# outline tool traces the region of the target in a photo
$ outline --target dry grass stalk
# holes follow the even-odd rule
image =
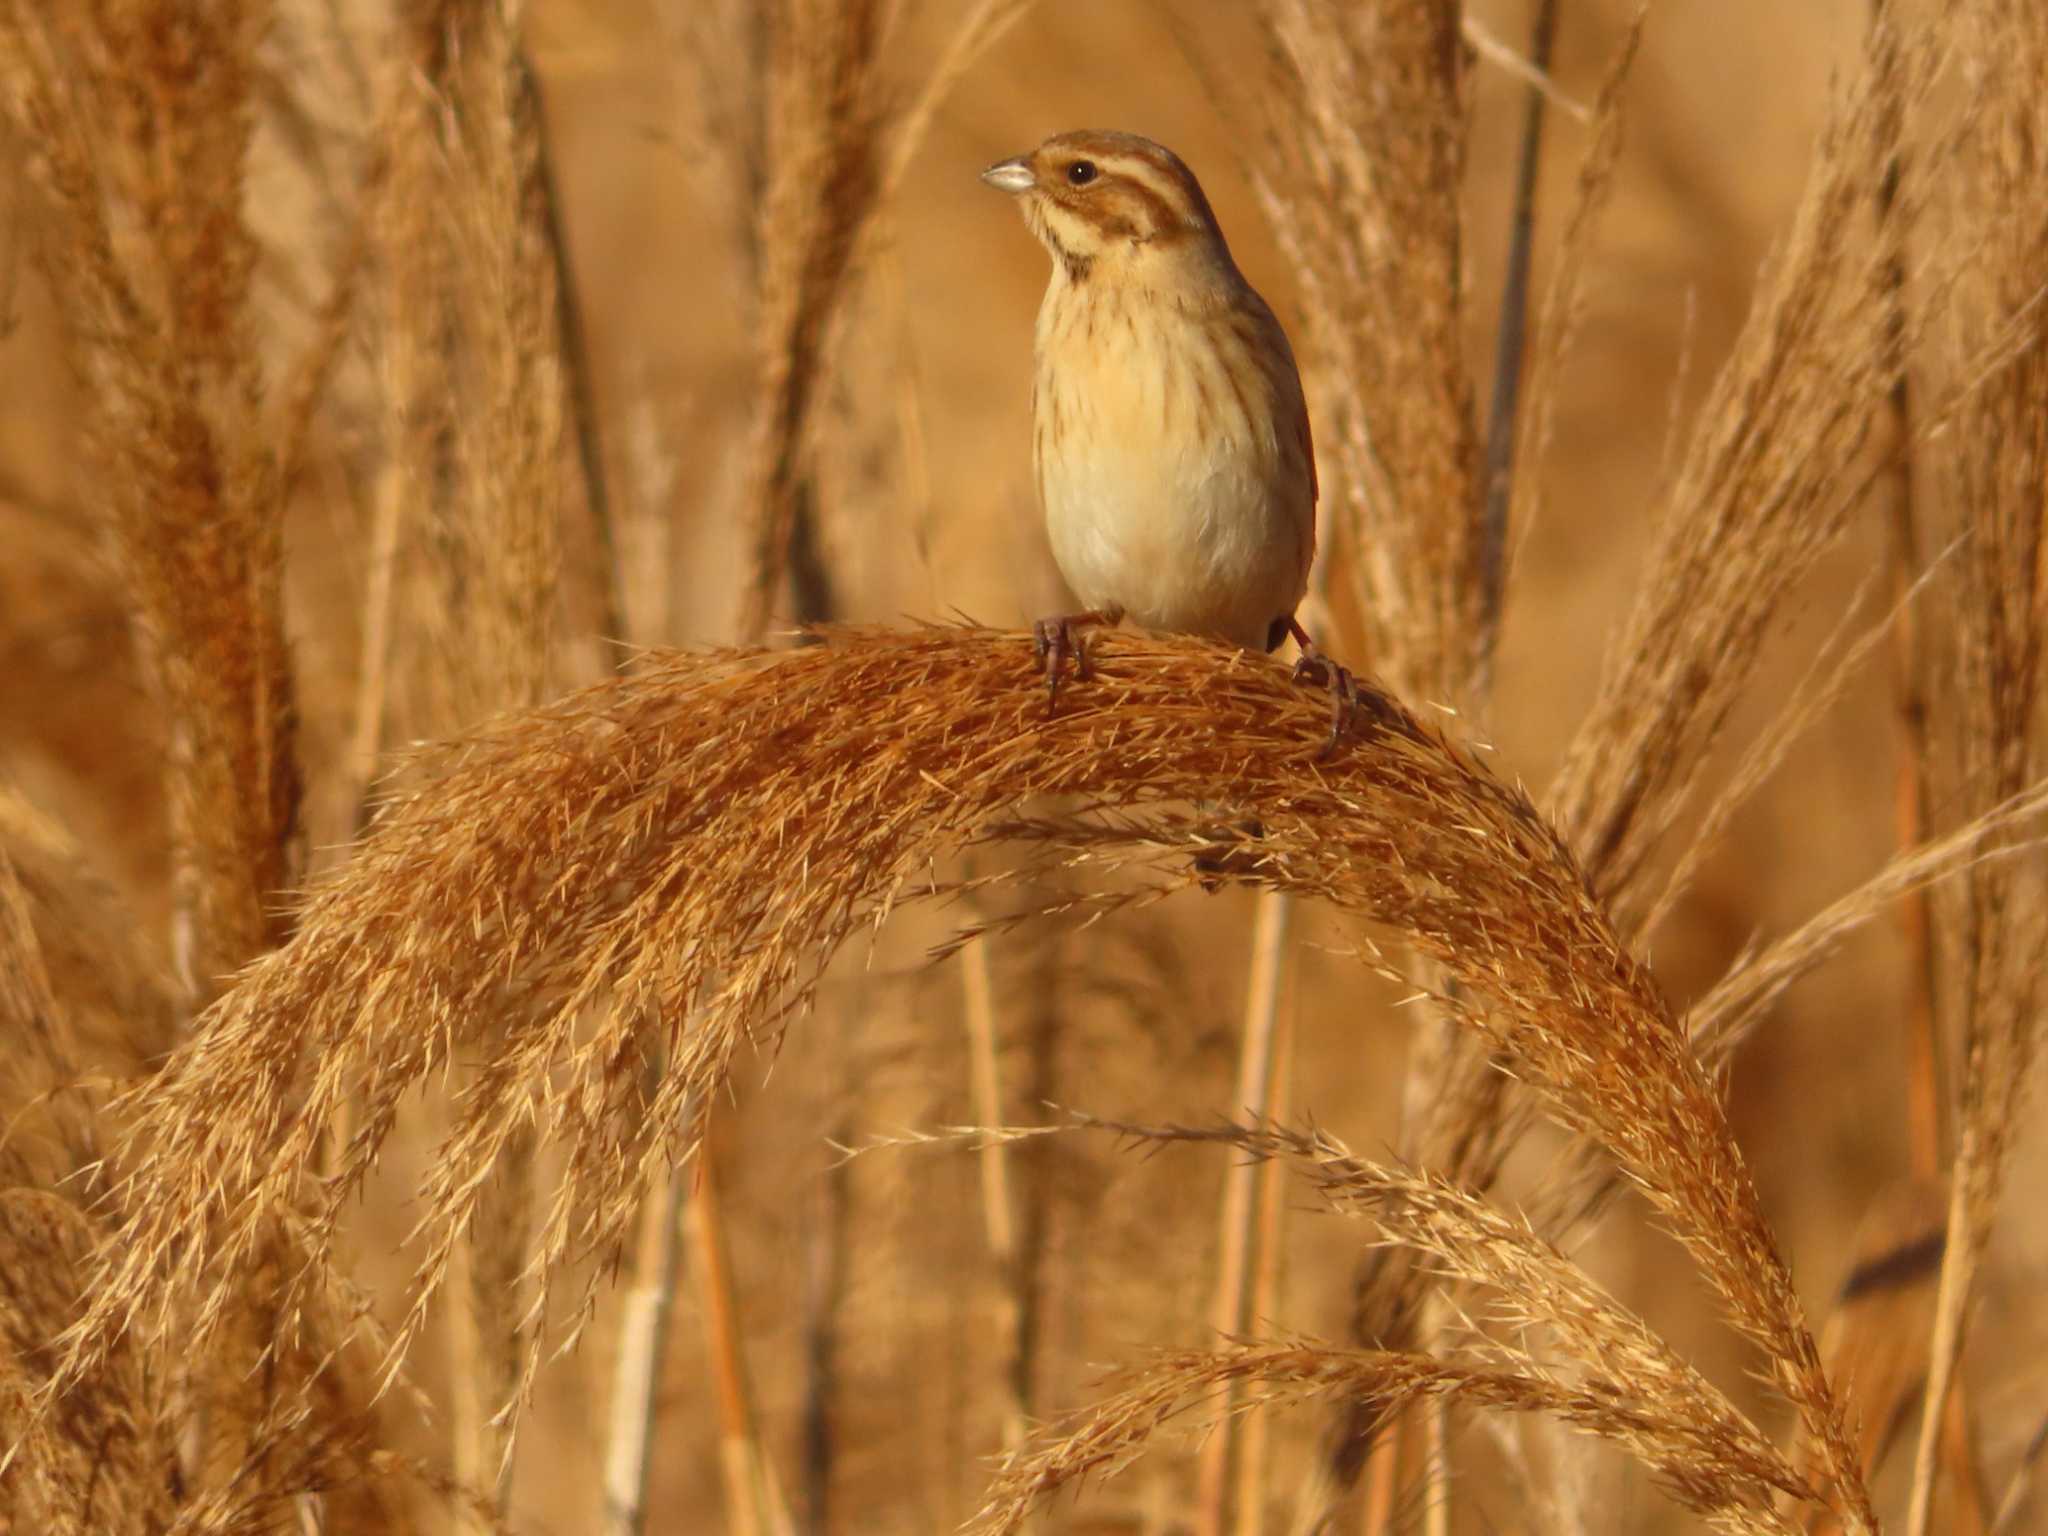
[[[997,1324],[1004,1342],[1005,1405],[1003,1419],[1004,1449],[1015,1450],[1023,1443],[1029,1406],[1023,1391],[1028,1371],[1021,1330],[1025,1313],[1007,1149],[1000,1141],[992,1141],[981,1150],[981,1194],[984,1235],[1000,1295]],[[960,956],[969,1065],[970,1099],[977,1122],[991,1125],[1004,1123],[998,1053],[999,1042],[989,956],[990,939],[964,946]]]
[[[5,786],[0,786],[0,854],[9,859],[32,924],[36,959],[22,962],[44,979],[23,995],[56,999],[57,1011],[17,1004],[17,1017],[43,1017],[59,1024],[55,1044],[46,1044],[40,1030],[32,1036],[29,1050],[6,1052],[0,1070],[40,1061],[36,1071],[55,1074],[21,1082],[17,1104],[40,1094],[54,1082],[85,1074],[130,1078],[149,1072],[177,1042],[184,1016],[183,1000],[168,967],[133,912],[92,869],[84,849]],[[92,1150],[74,1165],[80,1169],[99,1158]]]
[[[839,1439],[842,1343],[849,1288],[852,1190],[844,1161],[837,1158],[818,1170],[805,1242],[804,1311],[804,1402],[802,1424],[802,1479],[805,1531],[821,1536],[834,1530],[834,1477]],[[824,1022],[831,1033],[825,1045],[831,1059],[845,1060],[850,1047],[845,1017],[836,1009],[826,1011]],[[828,1144],[843,1146],[853,1133],[843,1107],[828,1130]],[[1013,1386],[1010,1396],[1021,1400],[1021,1389]]]
[[[1259,893],[1234,1101],[1242,1112],[1263,1116],[1272,1113],[1275,1085],[1273,1075],[1285,954],[1292,922],[1292,898],[1283,891],[1269,890]],[[1211,1317],[1212,1326],[1221,1337],[1245,1337],[1251,1325],[1250,1302],[1254,1261],[1267,1256],[1254,1243],[1259,1219],[1259,1170],[1249,1162],[1233,1165],[1226,1174],[1219,1227],[1218,1270]],[[1196,1528],[1204,1536],[1221,1536],[1229,1521],[1233,1463],[1236,1446],[1234,1404],[1226,1404],[1226,1413],[1204,1445],[1198,1481]]]
[[[600,637],[617,642],[629,639],[616,512],[605,462],[596,383],[580,289],[576,275],[541,81],[524,50],[514,64],[531,131],[532,174],[541,227],[547,246],[566,409],[571,424],[592,547],[580,566],[587,574]]]
[[[1612,198],[1624,136],[1627,94],[1649,14],[1648,0],[1636,4],[1608,63],[1594,108],[1586,150],[1581,157],[1570,207],[1544,298],[1523,406],[1518,415],[1519,442],[1515,457],[1526,469],[1514,479],[1509,524],[1525,533],[1535,524],[1542,505],[1544,476],[1540,471],[1548,454],[1562,397],[1563,378],[1581,328],[1594,243]]]
[[[2022,349],[1968,396],[1941,467],[1968,534],[1958,564],[1953,613],[1956,687],[1941,691],[1929,735],[1952,746],[1941,795],[1969,811],[2005,799],[2040,776],[2042,765],[2040,706],[2044,645],[2048,645],[2048,540],[2044,540],[2040,466],[2047,460],[2048,324],[2040,306],[2039,277],[2048,252],[2048,224],[2032,194],[2048,171],[2048,114],[2033,83],[2048,66],[2048,35],[2032,7],[1988,0],[1960,10],[1972,98],[1979,104],[1963,140],[1955,214],[1972,252],[1958,285],[1962,355],[2023,327]],[[1908,1524],[1911,1536],[1925,1536],[1932,1518],[1941,1434],[1975,1280],[1992,1230],[2015,1130],[2039,1046],[2040,955],[2048,940],[2048,902],[2039,861],[2002,859],[1978,865],[1945,915],[1943,975],[1954,974],[1949,1000],[1963,1059],[1948,1225]],[[1974,1468],[1957,1467],[1957,1497],[1968,1497]]]
[[[602,1528],[606,1536],[639,1536],[644,1531],[661,1373],[666,1357],[667,1332],[679,1265],[684,1183],[672,1176],[643,1200],[632,1280],[621,1299],[621,1314],[605,1444]]]
[[[1946,835],[1895,856],[1880,871],[1787,934],[1740,957],[1688,1011],[1686,1029],[1702,1059],[1718,1071],[1791,985],[1831,957],[1845,939],[1914,891],[1931,887],[1977,865],[2009,862],[2036,848],[2031,841],[2017,848],[2004,845],[2048,811],[2048,780],[2041,780]]]
[[[1913,986],[1908,1013],[1908,1130],[1914,1177],[1927,1181],[1939,1176],[1942,1143],[1940,1050],[1936,1033],[1931,912],[1926,892],[1908,896],[1899,908],[1901,929],[1909,948]],[[1930,660],[1916,612],[1902,611],[1894,631],[1893,674],[1898,731],[1895,809],[1897,846],[1903,851],[1924,841],[1931,820],[1928,803],[1927,676]],[[1888,399],[1892,448],[1886,497],[1891,537],[1887,555],[1893,589],[1901,601],[1920,582],[1924,561],[1915,478],[1915,404],[1911,369],[1902,366]],[[1874,148],[1879,188],[1876,209],[1878,239],[1887,249],[1886,333],[1905,359],[1909,297],[1908,263],[1912,232],[1897,195],[1909,171],[1902,112],[1888,109],[1880,119]],[[1872,25],[1888,25],[1892,0],[1869,0]]]
[[[1871,653],[1911,625],[1913,606],[1934,579],[1931,570],[1907,585],[1896,606],[1880,620],[1855,633],[1873,583],[1867,583],[1848,604],[1830,636],[1816,649],[1804,675],[1784,696],[1768,723],[1760,728],[1727,779],[1691,827],[1684,847],[1648,903],[1638,931],[1647,936],[1655,935],[1690,890],[1725,837],[1737,815],[1780,770],[1796,745],[1809,737],[1817,723],[1837,705]],[[1900,843],[1901,850],[1917,851],[1924,839],[1918,837]]]
[[[1248,1336],[1255,1338],[1269,1337],[1282,1300],[1286,1214],[1284,1169],[1277,1161],[1268,1161],[1260,1171],[1257,1195],[1257,1262],[1251,1294]],[[1236,1536],[1263,1536],[1271,1477],[1271,1417],[1255,1400],[1251,1405],[1239,1461],[1236,1501]],[[1291,1114],[1294,1061],[1293,1009],[1289,1007],[1278,1014],[1273,1081],[1263,1118],[1281,1122]]]
[[[793,1523],[755,1423],[753,1397],[738,1342],[741,1337],[718,1187],[709,1175],[709,1157],[698,1160],[699,1178],[687,1206],[700,1296],[708,1314],[705,1333],[713,1351],[712,1376],[719,1407],[721,1459],[729,1527],[745,1536],[790,1536]]]
[[[2020,1528],[2019,1521],[2032,1509],[2039,1465],[2048,1446],[2048,1417],[2043,1417],[2030,1437],[1998,1506],[1991,1528],[1992,1536],[2009,1536]]]
[[[1347,563],[1365,630],[1363,654],[1353,657],[1407,696],[1462,704],[1473,682],[1485,631],[1480,580],[1481,457],[1470,381],[1463,362],[1462,228],[1460,206],[1467,110],[1464,52],[1456,8],[1404,0],[1341,8],[1296,0],[1267,0],[1260,6],[1277,76],[1259,98],[1266,127],[1258,187],[1283,251],[1303,287],[1306,351],[1318,372],[1345,382],[1316,401],[1325,533]]]
[[[1549,71],[1557,24],[1558,0],[1539,0],[1531,24],[1530,66],[1534,76],[1525,97],[1506,271],[1499,309],[1493,385],[1488,407],[1479,562],[1482,631],[1479,638],[1481,676],[1489,676],[1501,621],[1516,440],[1519,427],[1518,403],[1523,372],[1535,214],[1547,96],[1540,82]]]
[[[495,1160],[529,1122],[544,1129],[563,1163],[533,1250],[544,1299],[574,1257],[617,1254],[650,1173],[694,1148],[703,1105],[725,1080],[741,1040],[775,1043],[827,957],[859,923],[884,914],[937,855],[992,833],[1035,839],[1050,857],[1121,866],[1166,860],[1170,884],[1192,880],[1188,853],[1214,847],[1215,821],[1172,806],[1200,798],[1266,828],[1251,851],[1260,880],[1387,924],[1466,990],[1458,1015],[1485,1033],[1565,1121],[1600,1138],[1678,1234],[1814,1435],[1853,1527],[1870,1523],[1845,1431],[1711,1082],[1687,1051],[1650,976],[1620,943],[1558,837],[1524,799],[1392,701],[1373,695],[1373,725],[1333,762],[1317,761],[1322,703],[1268,664],[1189,641],[1119,635],[1102,642],[1096,679],[1050,720],[1020,637],[932,629],[854,632],[765,666],[757,656],[676,658],[497,725],[419,763],[420,786],[390,808],[354,861],[314,893],[291,951],[256,966],[138,1105],[131,1213],[106,1253],[89,1316],[67,1341],[72,1372],[86,1372],[127,1328],[158,1337],[169,1295],[192,1300],[200,1336],[222,1316],[266,1214],[293,1200],[326,1120],[353,1094],[365,1105],[359,1131],[324,1193],[327,1233],[374,1160],[407,1091],[457,1053],[489,1038],[494,1047],[422,1183],[421,1260],[393,1358],[411,1341]],[[1039,795],[1078,795],[1137,817],[1020,822],[1019,805]],[[654,1050],[671,1064],[649,1104],[636,1066]],[[1132,900],[1143,890],[1061,900],[1063,909]]]

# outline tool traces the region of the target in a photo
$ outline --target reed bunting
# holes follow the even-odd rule
[[[1332,697],[1332,746],[1358,698],[1350,675],[1321,654],[1296,619],[1315,547],[1316,471],[1303,389],[1290,344],[1270,307],[1241,275],[1197,178],[1171,150],[1131,133],[1083,131],[1058,134],[1029,154],[992,164],[981,179],[1016,198],[1026,222],[1054,260],[1037,322],[1033,400],[1035,472],[1055,561],[1085,610],[1038,621],[1034,629],[1052,697],[1069,656],[1086,675],[1078,629],[1130,618],[1146,627],[1206,636],[1269,652],[1291,634],[1302,650],[1296,676],[1317,675]]]

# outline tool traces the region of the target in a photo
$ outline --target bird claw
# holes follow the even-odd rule
[[[1103,612],[1091,612],[1037,619],[1033,623],[1034,655],[1043,664],[1048,693],[1048,718],[1054,713],[1062,677],[1069,658],[1073,663],[1073,676],[1078,681],[1088,681],[1094,673],[1088,647],[1078,631],[1084,626],[1116,622]]]
[[[1292,677],[1297,682],[1312,679],[1329,694],[1331,705],[1331,723],[1329,736],[1317,760],[1327,759],[1335,751],[1343,736],[1356,721],[1362,706],[1361,694],[1355,678],[1350,671],[1327,656],[1303,637],[1299,641],[1301,652],[1293,668]]]

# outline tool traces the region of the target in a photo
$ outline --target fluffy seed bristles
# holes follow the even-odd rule
[[[1867,64],[1822,135],[1806,194],[1737,344],[1706,402],[1674,483],[1639,601],[1616,640],[1599,698],[1580,726],[1550,802],[1598,890],[1629,929],[1639,920],[1650,856],[1690,795],[1729,710],[1753,673],[1766,636],[1787,593],[1842,532],[1870,476],[1867,447],[1903,358],[1886,322],[1887,253],[1858,241],[1874,190],[1867,173],[1873,143],[1891,114],[1920,99],[1933,72],[1933,51],[1924,38],[1902,46],[1887,21],[1872,25]]]
[[[1424,1355],[1334,1349],[1308,1341],[1275,1347],[1243,1345],[1212,1352],[1178,1352],[1126,1374],[1130,1384],[1098,1402],[1063,1433],[1001,1463],[986,1503],[967,1527],[973,1532],[1006,1533],[1020,1529],[1035,1507],[1089,1475],[1109,1476],[1130,1463],[1161,1430],[1178,1420],[1195,1429],[1210,1421],[1226,1386],[1237,1383],[1259,1388],[1258,1402],[1268,1410],[1317,1401],[1359,1400],[1383,1415],[1411,1402],[1442,1396],[1468,1406],[1550,1415],[1588,1432],[1624,1445],[1652,1466],[1672,1496],[1724,1531],[1790,1536],[1793,1529],[1765,1501],[1781,1463],[1774,1455],[1761,1461],[1720,1435],[1716,1424],[1672,1418],[1637,1401],[1558,1382],[1537,1373],[1454,1365]]]
[[[1568,1375],[1579,1388],[1612,1398],[1650,1404],[1670,1422],[1716,1425],[1714,1434],[1753,1468],[1769,1468],[1763,1479],[1771,1487],[1809,1501],[1816,1495],[1735,1407],[1667,1344],[1522,1219],[1496,1210],[1477,1195],[1425,1170],[1362,1160],[1325,1131],[1277,1125],[1226,1125],[1205,1129],[1135,1124],[1076,1114],[1071,1129],[1094,1129],[1142,1142],[1213,1143],[1235,1148],[1256,1159],[1281,1159],[1336,1211],[1374,1223],[1389,1241],[1422,1256],[1432,1279],[1485,1287],[1489,1293],[1481,1331],[1466,1342],[1483,1364],[1525,1374]],[[1540,1329],[1570,1364],[1569,1372],[1543,1362],[1528,1335]],[[1730,1492],[1730,1503],[1759,1502],[1756,1488]]]
[[[366,1174],[409,1089],[487,1033],[496,1043],[422,1185],[422,1256],[402,1350],[498,1155],[532,1123],[560,1148],[563,1170],[535,1244],[535,1271],[553,1279],[574,1256],[616,1254],[653,1166],[687,1156],[700,1129],[690,1114],[725,1083],[741,1039],[777,1041],[831,953],[856,925],[931,882],[932,861],[991,831],[1030,798],[1073,794],[1133,814],[1129,832],[1062,819],[1046,826],[1114,866],[1203,845],[1178,805],[1199,798],[1262,823],[1255,878],[1374,919],[1441,964],[1463,990],[1459,1015],[1485,1032],[1565,1120],[1600,1137],[1686,1243],[1805,1421],[1852,1511],[1864,1502],[1838,1412],[1710,1080],[1689,1054],[1651,978],[1618,941],[1556,834],[1523,797],[1384,695],[1370,695],[1369,725],[1330,762],[1320,762],[1325,706],[1265,661],[1183,640],[1117,636],[1101,642],[1095,679],[1052,719],[1022,637],[940,629],[850,632],[767,665],[757,654],[653,659],[644,671],[502,723],[419,762],[420,785],[387,811],[356,859],[312,896],[293,945],[251,968],[142,1102],[124,1225],[68,1350],[78,1372],[130,1326],[162,1329],[164,1295],[196,1297],[200,1331],[220,1317],[266,1217],[294,1199],[331,1116],[353,1094],[363,1117],[324,1199],[329,1224]],[[647,1103],[640,1063],[659,1047],[671,1065]]]

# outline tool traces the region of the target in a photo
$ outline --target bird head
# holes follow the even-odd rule
[[[1212,210],[1195,176],[1172,150],[1130,133],[1089,130],[1058,134],[1028,154],[997,162],[982,173],[984,182],[1015,197],[1029,227],[1073,281],[1083,280],[1099,265],[1138,266],[1151,262],[1231,264],[1227,249]]]

